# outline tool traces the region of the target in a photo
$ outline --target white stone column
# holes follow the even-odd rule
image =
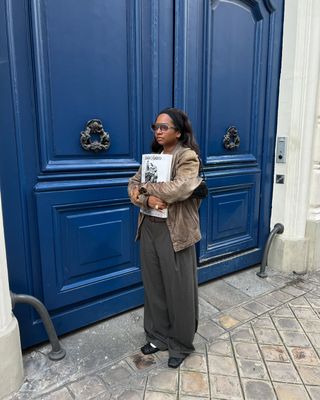
[[[0,398],[1,398],[18,389],[21,385],[23,381],[23,369],[21,348],[18,323],[11,310],[11,301],[9,291],[6,256],[4,238],[2,213],[1,194],[0,196]]]
[[[286,271],[304,272],[310,269],[309,245],[310,237],[307,233],[307,220],[310,215],[310,195],[317,196],[316,189],[311,189],[311,185],[315,184],[311,178],[312,172],[312,163],[316,133],[315,126],[317,115],[318,91],[320,64],[320,0],[291,0],[285,2],[282,67],[281,71],[279,100],[277,136],[287,136],[287,159],[285,164],[275,164],[275,174],[284,174],[286,183],[282,184],[274,183],[271,226],[278,222],[284,223],[285,230],[283,234],[276,236],[270,250],[268,264],[274,268]]]
[[[315,125],[314,151],[312,167],[309,213],[307,221],[306,231],[306,235],[309,241],[308,264],[310,270],[315,270],[320,269],[320,79],[319,77],[318,96],[318,100],[317,115]],[[320,19],[318,23],[320,24]]]

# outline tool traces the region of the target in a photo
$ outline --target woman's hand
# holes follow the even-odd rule
[[[140,188],[136,186],[131,188],[129,194],[131,200],[136,206],[140,207],[142,206],[142,202],[140,196],[139,189]]]
[[[132,190],[131,194],[132,198],[136,201],[139,201],[139,197],[140,193],[139,194],[139,189],[138,187],[134,187]]]
[[[151,208],[158,210],[162,210],[166,208],[167,208],[167,203],[162,200],[159,198],[155,196],[150,195],[148,198],[148,206]]]

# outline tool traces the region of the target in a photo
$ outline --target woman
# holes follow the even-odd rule
[[[151,182],[141,183],[141,168],[129,181],[128,191],[131,200],[134,204],[143,209],[147,208],[158,210],[169,209],[166,219],[146,215],[140,212],[139,216],[137,238],[140,242],[142,278],[145,290],[144,321],[147,342],[141,349],[143,354],[150,354],[168,349],[169,353],[168,367],[177,368],[190,353],[194,351],[193,341],[198,322],[198,299],[195,243],[201,239],[198,210],[201,201],[190,197],[194,189],[200,184],[199,171],[199,150],[194,138],[190,121],[184,112],[175,108],[168,108],[160,112],[152,128],[154,135],[152,146],[153,153],[172,154],[171,175],[171,181],[155,183]]]

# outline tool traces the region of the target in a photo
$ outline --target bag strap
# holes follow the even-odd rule
[[[200,175],[205,182],[206,180],[206,176],[204,170],[202,161],[200,157],[198,155],[199,163],[199,177]]]

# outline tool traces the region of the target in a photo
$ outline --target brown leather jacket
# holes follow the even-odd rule
[[[201,183],[201,178],[199,178],[199,160],[197,154],[189,148],[183,147],[179,142],[173,153],[171,174],[172,178],[170,182],[153,183],[149,182],[141,184],[141,167],[138,171],[129,181],[128,192],[132,203],[140,207],[147,207],[147,203],[148,195],[152,195],[160,198],[168,204],[168,217],[166,221],[170,234],[174,250],[178,252],[192,245],[201,239],[198,210],[201,200],[189,198],[193,191]],[[144,188],[145,194],[139,196],[139,200],[132,197],[132,192],[134,188]],[[139,216],[136,240],[140,238],[140,228],[145,214],[140,213]]]

